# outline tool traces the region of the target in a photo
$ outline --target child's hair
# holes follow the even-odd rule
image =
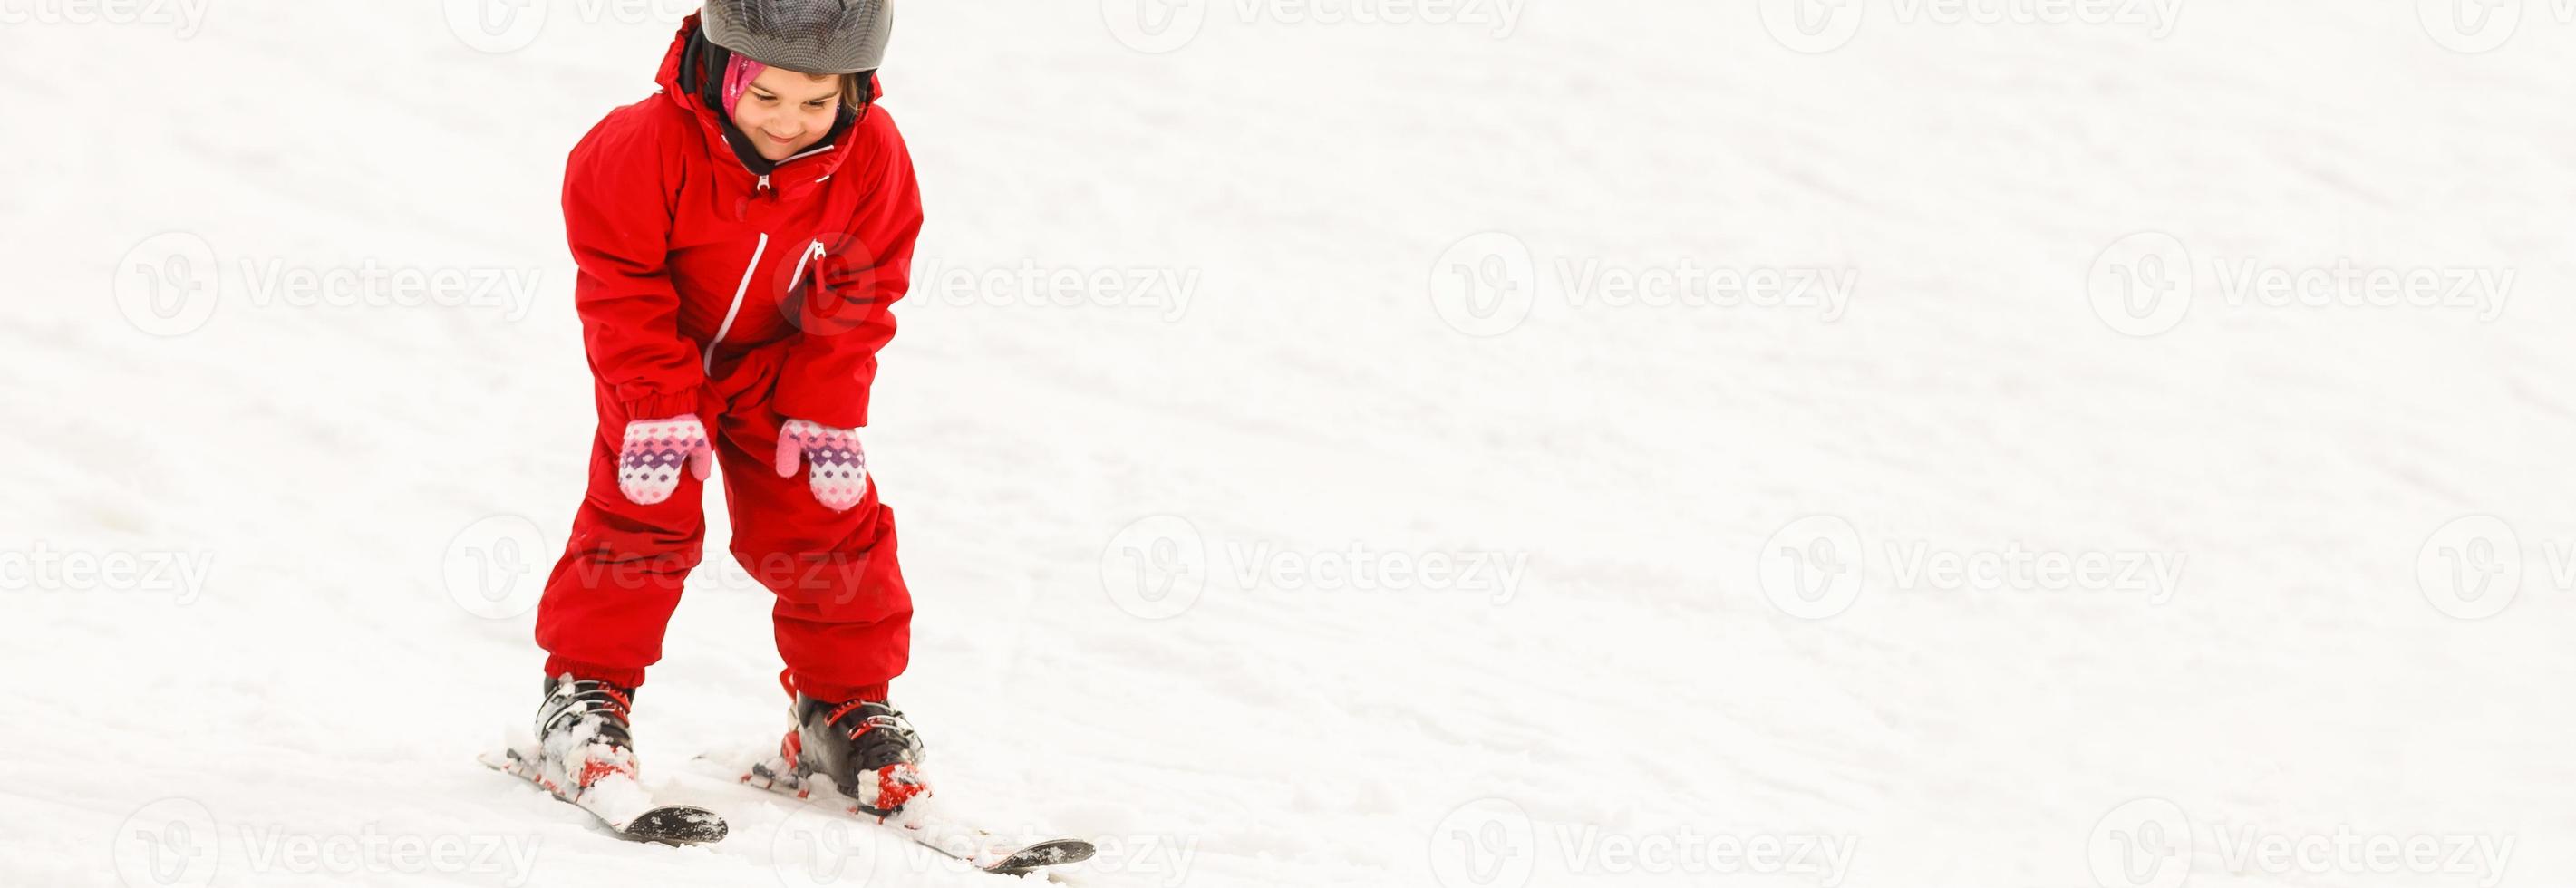
[[[842,75],[841,93],[843,104],[853,110],[864,110],[874,99],[874,70]]]
[[[684,48],[681,72],[682,89],[698,94],[712,108],[721,109],[725,107],[720,94],[731,52],[706,40],[702,32],[691,34],[690,43]],[[865,111],[876,97],[875,70],[839,75],[841,104],[854,111]]]

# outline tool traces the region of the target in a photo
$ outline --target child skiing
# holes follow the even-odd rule
[[[919,737],[888,697],[908,658],[910,599],[897,563],[894,517],[870,481],[860,440],[879,351],[895,333],[890,305],[904,295],[922,214],[910,159],[893,120],[877,105],[877,73],[892,25],[888,0],[712,0],[682,24],[659,71],[660,94],[610,112],[569,154],[562,200],[599,420],[585,498],[540,602],[535,638],[548,655],[531,778],[577,804],[587,795],[640,797],[629,710],[703,544],[702,485],[720,466],[737,562],[775,595],[774,634],[793,708],[780,755],[797,777],[821,775],[865,812],[885,817],[925,793]],[[651,817],[673,842],[721,838],[720,819]]]

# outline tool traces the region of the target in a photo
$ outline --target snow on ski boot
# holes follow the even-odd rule
[[[569,673],[545,680],[545,696],[536,719],[539,753],[538,768],[553,785],[547,788],[572,801],[607,779],[620,776],[631,782],[637,778],[638,766],[632,748],[630,712],[634,690],[605,682],[574,679]]]
[[[899,710],[882,701],[853,700],[837,703],[815,700],[798,692],[791,713],[797,724],[785,733],[780,754],[798,781],[821,774],[852,804],[852,811],[883,819],[896,815],[911,799],[931,793],[919,767],[923,749],[917,734]]]
[[[698,806],[657,804],[639,781],[628,716],[634,689],[605,682],[580,680],[568,674],[548,678],[536,723],[537,742],[533,748],[509,748],[500,755],[483,757],[486,765],[535,783],[555,796],[590,812],[616,833],[630,839],[680,845],[722,840],[729,830],[722,818]]]

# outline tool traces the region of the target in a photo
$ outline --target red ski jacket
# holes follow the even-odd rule
[[[778,414],[835,427],[863,427],[879,349],[892,339],[895,323],[890,307],[908,290],[911,255],[923,216],[910,158],[892,118],[879,106],[832,140],[784,161],[768,176],[756,175],[725,144],[716,112],[679,83],[682,52],[698,25],[695,15],[685,20],[659,72],[660,94],[610,112],[570,153],[562,198],[568,238],[578,269],[576,299],[591,369],[631,421],[698,413],[712,424],[720,404],[705,385],[753,350],[783,349],[770,405]]]

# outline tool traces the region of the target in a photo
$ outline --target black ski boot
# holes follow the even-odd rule
[[[884,702],[856,700],[837,703],[816,700],[797,693],[791,712],[796,724],[782,740],[782,757],[792,762],[797,778],[824,775],[861,812],[880,818],[892,817],[914,798],[931,794],[921,771],[922,747],[918,736],[899,710]]]
[[[536,719],[540,772],[557,784],[549,788],[568,799],[574,799],[605,779],[621,775],[631,781],[637,777],[637,761],[633,752],[629,710],[635,689],[598,681],[576,680],[569,673],[545,679],[545,697]]]
[[[722,840],[729,830],[723,818],[695,805],[658,805],[639,781],[628,715],[635,689],[600,681],[578,680],[566,674],[546,679],[545,696],[536,719],[537,744],[532,748],[509,747],[501,757],[485,756],[485,764],[535,783],[555,796],[588,811],[615,833],[630,839],[680,845]]]

